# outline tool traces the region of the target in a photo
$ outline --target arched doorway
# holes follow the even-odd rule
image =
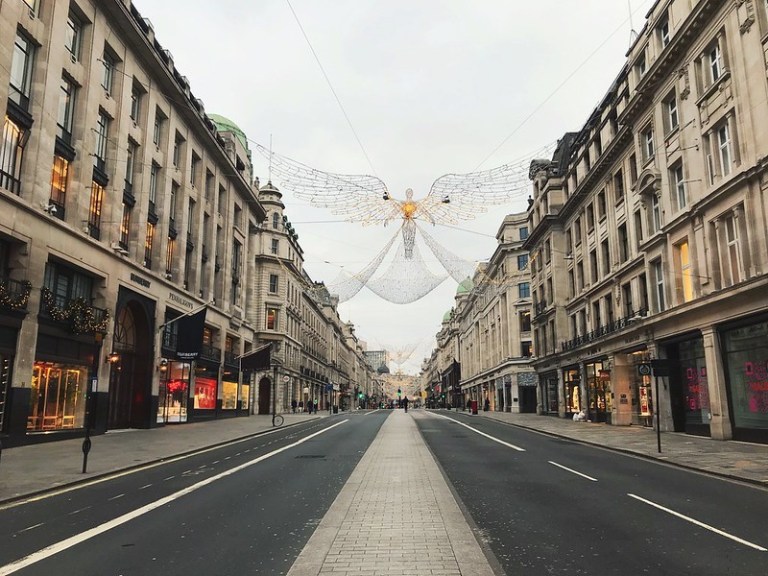
[[[152,401],[151,390],[152,377],[151,340],[148,336],[149,328],[144,310],[138,303],[128,301],[116,315],[113,339],[113,351],[117,353],[117,361],[111,365],[110,372],[108,423],[108,429],[125,428],[149,428]]]
[[[259,381],[258,392],[258,414],[271,414],[271,393],[272,383],[269,378],[264,377]]]

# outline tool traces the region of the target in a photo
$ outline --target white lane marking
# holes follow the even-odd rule
[[[259,437],[265,436],[279,432],[283,428],[277,428],[272,430],[256,433],[241,439],[226,442],[195,451],[191,453],[169,458],[165,458],[145,465],[140,465],[136,468],[116,472],[85,482],[49,491],[43,494],[12,502],[0,505],[0,510],[5,510],[33,502],[39,501],[73,491],[139,472],[145,472],[146,470],[189,458],[239,443],[253,440]]]
[[[591,481],[597,482],[598,480],[594,478],[589,476],[567,467],[552,461],[548,461],[548,463],[574,474],[582,477]]]
[[[217,460],[213,462],[212,461],[212,465],[218,464],[220,461],[221,460]]]
[[[139,488],[139,490],[143,490],[148,488],[152,486],[154,484],[148,484]]]
[[[162,481],[167,481],[172,479],[175,478],[175,475],[162,479],[164,480]]]
[[[525,449],[515,445],[506,442],[490,435],[480,431],[468,425],[446,416],[438,414],[431,414],[431,415],[442,418],[446,419],[456,424],[463,426],[468,429],[493,441],[513,449],[517,451],[522,452],[526,451]]]
[[[345,419],[295,442],[277,449],[231,469],[201,481],[188,487],[95,527],[56,543],[50,545],[38,551],[0,567],[0,576],[6,576],[27,567],[74,546],[97,536],[111,529],[126,523],[155,509],[161,507],[214,482],[254,465],[280,453],[295,447],[348,421]]]
[[[68,515],[74,515],[86,510],[90,509],[93,506],[86,506],[86,507],[79,509],[69,513]]]
[[[768,549],[718,529],[695,519],[682,514],[634,494],[628,493],[628,496],[679,518],[711,531],[726,538],[730,539],[759,551],[768,551]]]
[[[123,497],[126,495],[123,493],[120,494],[115,496],[114,496],[108,499],[108,501],[112,501]]]
[[[39,523],[18,531],[17,534],[20,534],[24,532],[32,530],[45,524],[43,523]]]

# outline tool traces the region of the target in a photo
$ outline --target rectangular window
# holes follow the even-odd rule
[[[196,204],[194,200],[190,198],[189,200],[187,218],[187,239],[188,243],[192,242],[193,233],[195,218],[195,214]]]
[[[577,262],[577,283],[579,291],[583,290],[585,285],[585,281],[584,268],[583,262]]]
[[[632,186],[637,182],[638,178],[637,159],[635,154],[632,154],[629,158],[630,182]]]
[[[172,275],[175,252],[175,248],[176,242],[175,238],[169,236],[167,245],[165,269],[166,277],[171,277]]]
[[[650,200],[651,204],[651,234],[655,234],[661,230],[662,226],[661,210],[659,197],[655,194],[651,194]]]
[[[275,239],[271,239],[271,253],[274,254],[278,254],[279,250],[279,240]]]
[[[582,238],[581,219],[577,217],[574,223],[574,242],[577,247],[581,244]]]
[[[105,50],[102,56],[102,64],[103,68],[102,79],[102,85],[107,95],[111,95],[112,93],[114,79],[116,66],[116,61],[114,57]]]
[[[722,75],[724,70],[723,57],[719,39],[712,44],[706,53],[706,59],[708,67],[710,84],[715,83]]]
[[[636,247],[640,248],[639,247],[642,243],[644,239],[641,213],[639,210],[635,212],[633,217],[634,221],[634,227],[636,242]]]
[[[120,247],[126,250],[128,249],[129,237],[131,223],[132,207],[130,204],[123,203],[123,211],[120,226],[120,232],[119,243]]]
[[[524,240],[528,238],[529,234],[528,227],[524,226],[519,228],[519,232],[520,240]]]
[[[668,133],[678,128],[679,124],[679,118],[676,94],[673,92],[667,99],[664,104],[666,109],[665,126]]]
[[[735,217],[731,214],[725,220],[725,228],[727,248],[727,262],[724,267],[727,266],[729,285],[733,285],[742,281],[742,254],[737,221]]]
[[[624,317],[628,317],[632,316],[634,312],[632,296],[631,284],[629,282],[621,286],[623,313]]]
[[[613,177],[613,182],[615,202],[619,203],[624,200],[625,193],[623,173],[620,169]]]
[[[193,151],[191,159],[189,180],[190,184],[195,187],[198,181],[199,172],[200,168],[200,163],[201,159]]]
[[[82,40],[82,23],[74,14],[70,13],[68,17],[64,44],[66,49],[70,54],[71,62],[77,62],[80,57],[80,51]]]
[[[68,183],[68,176],[69,162],[61,156],[55,155],[53,165],[51,183],[51,191],[50,202],[56,209],[53,215],[63,220],[66,203],[66,198]]]
[[[640,294],[640,307],[637,311],[645,315],[649,309],[649,303],[648,290],[647,279],[645,274],[640,274],[638,277],[638,282]]]
[[[652,128],[647,128],[642,134],[642,146],[643,158],[644,162],[648,162],[654,157],[655,153],[654,136]]]
[[[604,306],[603,308],[605,315],[606,326],[611,326],[614,322],[615,317],[614,314],[613,300],[611,295],[607,295],[604,299]]]
[[[610,249],[608,240],[606,238],[601,244],[601,251],[602,269],[603,277],[607,277],[610,273],[611,264],[610,259]]]
[[[717,140],[719,159],[723,177],[726,176],[730,173],[732,160],[731,141],[728,124],[727,123],[720,126],[717,130]]]
[[[163,134],[163,130],[166,118],[165,114],[162,111],[158,106],[155,112],[155,116],[153,128],[153,133],[152,140],[155,145],[159,148],[162,142]]]
[[[60,94],[57,124],[57,135],[61,140],[67,144],[71,144],[72,138],[73,119],[75,96],[76,89],[73,83],[65,77],[61,77]]]
[[[157,213],[156,206],[157,195],[159,178],[160,178],[160,167],[154,161],[151,165],[149,188],[149,213],[153,215]]]
[[[601,317],[600,302],[601,301],[597,300],[592,303],[592,309],[591,318],[592,326],[593,330],[597,330],[601,325]]]
[[[2,139],[0,142],[0,187],[4,188],[16,195],[20,195],[21,189],[20,182],[24,147],[26,143],[28,131],[22,129],[16,124],[6,115],[3,128]]]
[[[152,263],[153,247],[155,232],[155,225],[150,222],[147,222],[145,238],[144,263],[144,267],[148,269],[152,269]]]
[[[106,172],[106,163],[107,151],[108,135],[110,120],[106,113],[102,111],[99,113],[96,131],[96,147],[94,153],[94,166],[102,172]]]
[[[517,266],[518,270],[525,270],[528,266],[528,261],[529,257],[527,253],[523,255],[518,255],[517,258]]]
[[[31,41],[21,33],[17,31],[15,42],[11,66],[9,99],[17,104],[23,109],[28,111],[31,86],[32,67],[34,52],[34,47]]]
[[[169,212],[169,221],[174,228],[175,226],[175,220],[177,209],[177,205],[180,185],[175,182],[172,182],[171,187],[170,197]]]
[[[124,191],[132,196],[133,193],[133,189],[132,191],[135,169],[135,167],[138,145],[130,140],[128,142],[126,168]]]
[[[519,312],[520,327],[520,331],[525,333],[531,331],[531,312],[528,310]]]
[[[594,215],[594,209],[592,204],[589,204],[586,209],[586,217],[585,217],[587,225],[587,231],[591,233],[594,229],[595,224]]]
[[[180,134],[176,133],[174,140],[174,144],[172,158],[172,162],[174,167],[178,168],[181,166],[182,154],[183,147],[184,141]]]
[[[278,309],[273,307],[268,307],[266,310],[266,329],[271,330],[278,330]]]
[[[606,199],[605,192],[601,190],[597,197],[597,205],[598,219],[601,220],[606,217],[607,213]]]
[[[273,294],[277,293],[278,289],[278,275],[276,274],[270,274],[269,279],[269,292]]]
[[[598,280],[598,266],[597,251],[593,249],[590,252],[590,269],[591,275],[590,279],[592,284],[596,283]]]
[[[619,256],[621,263],[626,262],[629,258],[629,243],[628,236],[627,227],[626,223],[622,223],[618,228]]]
[[[92,184],[89,204],[88,223],[89,235],[97,240],[100,239],[100,228],[104,197],[104,187],[93,180]]]
[[[141,105],[142,93],[138,87],[135,84],[132,88],[131,94],[130,117],[134,124],[138,122],[141,109]]]
[[[678,302],[690,302],[693,298],[693,271],[688,242],[684,241],[675,246],[675,252],[679,273],[677,284]]]
[[[521,344],[521,353],[522,357],[529,358],[533,355],[532,350],[532,343],[529,341],[522,341]]]
[[[679,163],[672,168],[670,172],[673,189],[675,190],[675,197],[678,210],[682,210],[688,205],[686,187],[685,183],[682,163]]]
[[[664,274],[661,259],[658,259],[651,262],[651,267],[652,279],[654,287],[653,295],[654,297],[654,303],[657,312],[662,312],[666,309],[665,302]]]
[[[530,298],[530,284],[526,282],[527,283],[522,283],[518,284],[518,286],[519,298]]]
[[[657,28],[658,32],[659,40],[662,48],[666,47],[670,41],[670,26],[669,17],[665,15],[661,20]]]

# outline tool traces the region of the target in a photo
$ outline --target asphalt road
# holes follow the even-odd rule
[[[286,573],[379,430],[386,413],[344,418],[327,418],[257,436],[253,438],[65,492],[0,510],[0,574],[76,576],[117,576],[275,574]]]
[[[488,419],[475,418],[461,413],[442,412],[432,418],[416,420],[421,432],[490,551],[507,575],[627,575],[765,576],[768,572],[768,491],[605,450],[547,436]]]

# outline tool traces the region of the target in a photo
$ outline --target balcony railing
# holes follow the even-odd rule
[[[55,295],[48,289],[44,287],[41,291],[40,315],[66,327],[74,334],[79,334],[106,333],[110,313],[105,309],[97,308],[89,305],[84,298],[63,298]]]
[[[641,309],[639,310],[608,324],[600,326],[594,330],[578,336],[570,340],[561,342],[561,347],[562,351],[567,351],[575,349],[582,345],[592,342],[612,333],[623,329],[629,326],[640,318],[647,315],[647,309]]]
[[[230,366],[235,367],[239,367],[239,360],[236,353],[231,351],[224,351],[224,364]]]
[[[205,344],[201,346],[200,357],[202,359],[214,362],[221,362],[221,349],[213,346]]]
[[[26,312],[32,284],[28,281],[20,281],[14,280],[4,277],[0,277],[0,307],[5,310],[16,312]]]

